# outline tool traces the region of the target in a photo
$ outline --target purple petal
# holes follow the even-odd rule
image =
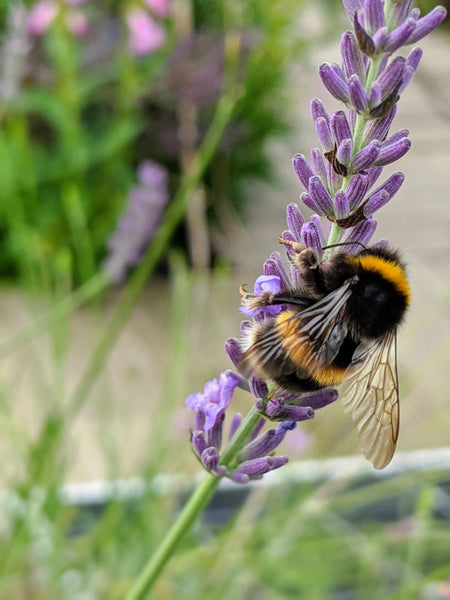
[[[358,42],[359,47],[362,53],[370,57],[374,55],[376,50],[375,44],[372,38],[363,26],[360,19],[362,15],[360,10],[359,12],[355,12],[353,21],[356,38]]]
[[[389,193],[384,190],[381,190],[371,196],[369,200],[365,204],[364,202],[363,212],[366,217],[372,214],[378,210],[388,202],[391,197]]]
[[[347,194],[343,191],[339,191],[335,193],[334,204],[334,211],[336,219],[343,219],[348,217],[350,213],[349,198],[348,200]]]
[[[297,204],[293,203],[289,203],[287,207],[286,212],[286,218],[288,227],[294,237],[294,239],[300,241],[301,237],[301,227],[305,224],[305,220]],[[308,181],[306,186],[307,188]]]
[[[358,44],[353,32],[348,31],[343,34],[341,41],[341,53],[343,64],[344,72],[348,79],[352,75],[357,75],[360,81],[365,81],[366,75],[366,71],[361,53],[359,49]]]
[[[250,478],[257,478],[272,470],[279,468],[288,462],[288,456],[267,456],[267,457],[246,461],[240,464],[238,468],[241,475],[246,475]]]
[[[192,448],[193,446],[194,451],[200,459],[202,454],[207,447],[205,439],[205,435],[203,431],[194,431],[191,438]]]
[[[336,66],[328,63],[324,63],[319,66],[319,74],[323,83],[329,92],[336,98],[341,101],[346,102],[349,100],[348,93],[348,89],[343,73],[341,78],[339,71]]]
[[[411,146],[411,141],[406,137],[393,143],[386,146],[382,147],[375,163],[373,163],[377,166],[384,166],[392,163],[401,158],[405,154],[407,153]]]
[[[342,111],[336,111],[332,113],[330,120],[331,129],[333,133],[337,146],[345,139],[352,139],[352,133],[348,121],[344,112]]]
[[[367,175],[361,174],[355,174],[351,180],[345,192],[348,200],[349,206],[349,211],[353,212],[357,208],[364,197],[366,193],[369,188],[368,183],[368,179]]]
[[[319,118],[324,118],[327,123],[329,123],[329,117],[327,112],[321,100],[315,97],[311,102],[311,110],[313,121],[315,121]]]
[[[309,193],[312,198],[316,204],[320,207],[320,212],[325,215],[333,213],[333,204],[332,199],[328,191],[318,176],[312,176],[309,181]]]
[[[352,75],[349,80],[348,86],[348,90],[351,103],[357,111],[362,112],[366,110],[368,106],[368,99],[367,94],[357,75]]]
[[[314,123],[319,141],[321,146],[324,153],[332,151],[334,148],[334,140],[327,122],[323,117],[319,117]]]
[[[314,174],[305,158],[303,154],[296,154],[292,159],[294,170],[304,187],[308,190],[308,184],[310,177],[314,176]]]
[[[415,43],[427,35],[441,23],[445,18],[447,14],[447,10],[442,6],[437,6],[425,16],[417,21],[415,30],[412,33],[407,40],[407,44]]]
[[[353,148],[353,144],[352,139],[345,139],[341,141],[336,152],[336,158],[340,164],[347,166],[350,165]]]
[[[369,33],[371,34],[375,33],[379,29],[384,27],[385,23],[383,3],[379,0],[365,0],[364,7],[365,25]]]
[[[356,172],[367,169],[374,164],[378,157],[380,153],[381,149],[381,143],[377,140],[372,140],[366,147],[361,150],[353,157],[351,165],[352,170]]]
[[[408,18],[408,19],[388,35],[383,45],[383,51],[388,53],[392,53],[394,52],[407,42],[408,38],[409,38],[416,28],[416,22],[413,18]]]
[[[327,182],[327,173],[323,156],[322,152],[317,148],[313,148],[310,154],[311,162],[311,166],[315,174],[319,176],[324,184]]]
[[[228,338],[225,343],[225,349],[230,359],[235,367],[237,366],[238,360],[241,355],[242,355],[243,351],[239,342],[236,338]]]

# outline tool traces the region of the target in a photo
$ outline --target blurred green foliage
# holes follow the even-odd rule
[[[72,36],[61,19],[56,19],[41,37],[23,39],[25,54],[21,72],[16,72],[17,95],[2,104],[0,138],[0,175],[2,186],[0,198],[0,276],[20,279],[37,288],[52,282],[54,263],[61,252],[70,255],[74,283],[84,282],[94,274],[105,251],[105,243],[124,208],[128,192],[135,179],[135,170],[141,159],[152,158],[169,168],[172,189],[176,188],[187,158],[201,143],[224,85],[224,43],[226,32],[239,32],[241,48],[239,76],[243,93],[233,119],[224,136],[218,153],[204,177],[208,222],[220,223],[228,203],[240,210],[245,201],[242,191],[242,180],[248,176],[270,178],[270,159],[267,155],[266,140],[287,130],[285,81],[287,67],[303,47],[301,30],[294,21],[302,2],[290,0],[252,0],[245,3],[213,1],[180,3],[184,10],[173,12],[164,23],[168,33],[166,45],[148,57],[131,57],[126,44],[126,3],[87,3],[83,6],[91,28],[83,39]],[[3,6],[3,55],[10,51],[12,33],[7,11]],[[183,140],[182,127],[193,128],[193,139]],[[185,123],[186,111],[193,119]]]

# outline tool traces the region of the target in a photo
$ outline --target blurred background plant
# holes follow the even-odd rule
[[[298,188],[283,189],[276,154],[283,146],[288,169],[291,155],[308,144],[298,123],[299,95],[309,54],[332,38],[338,48],[338,34],[346,25],[341,2],[294,0],[173,0],[90,1],[86,0],[38,0],[0,3],[2,31],[0,58],[0,308],[3,319],[0,374],[0,485],[0,597],[15,600],[86,600],[123,598],[132,580],[165,532],[191,484],[197,464],[188,449],[189,425],[183,398],[227,366],[221,343],[239,330],[238,284],[261,269],[251,254],[267,232],[256,231],[258,241],[247,238],[247,256],[236,243],[236,231],[255,233],[251,217],[281,195],[278,224],[283,224],[286,195],[295,201]],[[450,537],[442,525],[448,517],[448,475],[438,466],[377,481],[350,473],[335,478],[333,464],[325,477],[316,461],[309,476],[282,479],[272,487],[255,486],[223,497],[190,534],[154,592],[155,598],[388,598],[446,598],[435,586],[449,578]],[[442,342],[431,357],[409,345],[401,387],[417,400],[402,416],[409,425],[405,447],[415,448],[422,432],[427,431],[425,446],[443,443],[449,430],[441,414],[446,402],[431,364],[445,364],[449,346]],[[320,458],[352,452],[354,444],[336,406],[333,416],[287,440],[291,457]],[[28,325],[43,306],[58,318],[40,321],[44,335],[12,354],[3,350],[20,327]],[[72,314],[67,300],[84,288],[89,299],[112,283],[124,284],[87,307]],[[441,304],[423,308],[421,320],[411,324],[412,335],[420,338],[422,321],[442,334]],[[150,280],[138,265],[158,231],[162,231],[150,272],[158,265],[159,273]],[[238,39],[234,74],[227,68],[230,35]],[[374,506],[394,500],[394,509],[379,516]],[[266,247],[272,249],[280,227],[272,224]],[[112,329],[109,325],[125,296],[125,307]],[[171,229],[165,226],[171,207],[177,212]],[[432,409],[423,417],[424,387]],[[436,284],[439,302],[447,292]],[[236,93],[222,110],[231,87]],[[101,274],[101,284],[85,288]],[[83,480],[88,487],[66,485]]]

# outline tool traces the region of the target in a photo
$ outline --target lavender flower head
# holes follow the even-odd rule
[[[320,99],[316,98],[311,101],[311,111],[319,145],[311,150],[309,161],[302,153],[293,157],[294,170],[305,190],[300,196],[301,202],[315,213],[307,221],[296,203],[287,205],[287,228],[279,238],[291,258],[297,244],[312,248],[319,261],[326,261],[330,245],[340,244],[340,252],[357,254],[361,245],[368,247],[378,225],[372,216],[396,195],[404,180],[403,173],[396,171],[376,186],[384,167],[402,158],[410,148],[409,132],[403,129],[390,133],[398,101],[418,66],[422,53],[421,48],[413,47],[406,57],[391,55],[405,46],[417,42],[441,23],[447,13],[443,7],[437,7],[422,18],[418,9],[411,9],[411,0],[343,0],[344,7],[354,28],[343,34],[341,41],[342,64],[323,63],[319,68],[319,74],[325,87],[335,99],[343,103],[342,109],[329,113]],[[232,400],[227,386],[226,405],[217,401],[215,410],[211,412],[212,390],[217,398],[217,386],[225,386],[224,379],[208,384],[203,394],[189,396],[188,406],[196,411],[196,425],[191,439],[196,456],[211,473],[243,482],[285,464],[287,457],[272,457],[272,453],[286,434],[297,422],[312,418],[316,410],[336,400],[339,392],[331,388],[299,394],[276,388],[271,383],[252,376],[248,381],[228,371],[234,386],[249,390],[255,398],[254,406],[261,416],[260,422],[250,433],[236,460],[231,463],[221,460],[222,431],[226,408]],[[254,295],[276,294],[302,285],[300,274],[293,266],[286,268],[278,252],[274,252],[264,264],[264,272],[255,282]],[[241,309],[246,316],[258,321],[274,317],[287,306],[256,303],[254,309],[246,304]],[[241,328],[244,344],[231,337],[226,343],[226,351],[236,367],[246,345],[246,334],[251,328],[250,321],[242,321]],[[265,419],[281,421],[277,428],[260,435]],[[231,421],[230,435],[232,439],[241,419],[235,416]],[[387,246],[387,240],[379,240],[375,246]]]
[[[155,233],[160,222],[163,210],[168,200],[167,177],[167,171],[160,165],[148,159],[140,163],[137,172],[139,183],[131,189],[128,200],[127,207],[118,224],[116,229],[107,241],[108,254],[103,264],[103,269],[111,283],[121,283],[125,278],[128,269],[138,263],[143,252],[150,242]]]

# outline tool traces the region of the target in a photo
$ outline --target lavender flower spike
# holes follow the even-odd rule
[[[163,167],[152,161],[146,160],[139,165],[137,174],[139,182],[130,192],[126,209],[119,222],[116,230],[110,237],[107,243],[108,254],[103,263],[103,269],[110,281],[116,284],[123,281],[129,268],[137,264],[156,231],[161,219],[162,212],[168,200],[167,173]]]
[[[304,359],[302,345],[307,337],[312,349],[314,342],[320,342],[321,352],[318,362],[334,368],[335,353],[331,359],[320,337],[315,339],[315,333],[322,325],[321,309],[328,305],[339,315],[338,302],[346,302],[350,287],[335,299],[321,290],[330,274],[328,256],[336,252],[356,255],[369,246],[377,226],[373,214],[393,199],[403,183],[404,175],[397,170],[374,189],[385,165],[398,161],[409,149],[411,144],[406,128],[388,133],[396,115],[396,105],[419,64],[422,51],[414,47],[406,58],[391,54],[431,31],[443,18],[445,11],[441,6],[420,19],[417,9],[410,10],[410,0],[344,0],[345,9],[354,29],[343,34],[340,45],[342,65],[327,62],[320,65],[319,74],[327,91],[345,105],[342,109],[329,113],[320,99],[314,98],[311,103],[311,113],[319,144],[311,150],[309,163],[304,154],[296,154],[293,158],[294,170],[304,189],[299,198],[315,213],[307,220],[295,203],[287,206],[287,228],[278,239],[284,246],[292,265],[287,269],[278,253],[273,253],[264,264],[263,273],[256,279],[250,305],[245,293],[243,311],[251,320],[241,322],[242,343],[232,337],[226,341],[226,350],[233,364],[247,374],[245,378],[228,371],[206,384],[203,392],[190,395],[186,404],[196,412],[191,441],[195,454],[204,467],[215,476],[225,476],[241,484],[286,464],[288,457],[272,455],[288,431],[294,428],[298,422],[314,418],[316,410],[336,401],[338,390],[326,386],[341,379],[314,379],[316,371],[309,373],[309,364],[315,361],[315,350],[303,350],[308,357]],[[222,453],[223,426],[234,392],[237,387],[253,394],[253,407],[248,421],[237,416],[231,419],[228,449]],[[338,315],[331,336],[347,335],[345,325],[341,333]],[[275,428],[263,431],[265,420],[279,422]],[[280,335],[281,325],[289,330],[285,337]],[[381,240],[375,246],[386,248],[387,240]],[[271,304],[276,293],[281,304]],[[285,347],[293,343],[295,350],[290,353]],[[297,392],[304,387],[315,391]],[[228,450],[236,443],[234,455]],[[284,373],[284,365],[294,370]],[[274,382],[267,375],[273,373]],[[343,384],[348,380],[344,372]]]

